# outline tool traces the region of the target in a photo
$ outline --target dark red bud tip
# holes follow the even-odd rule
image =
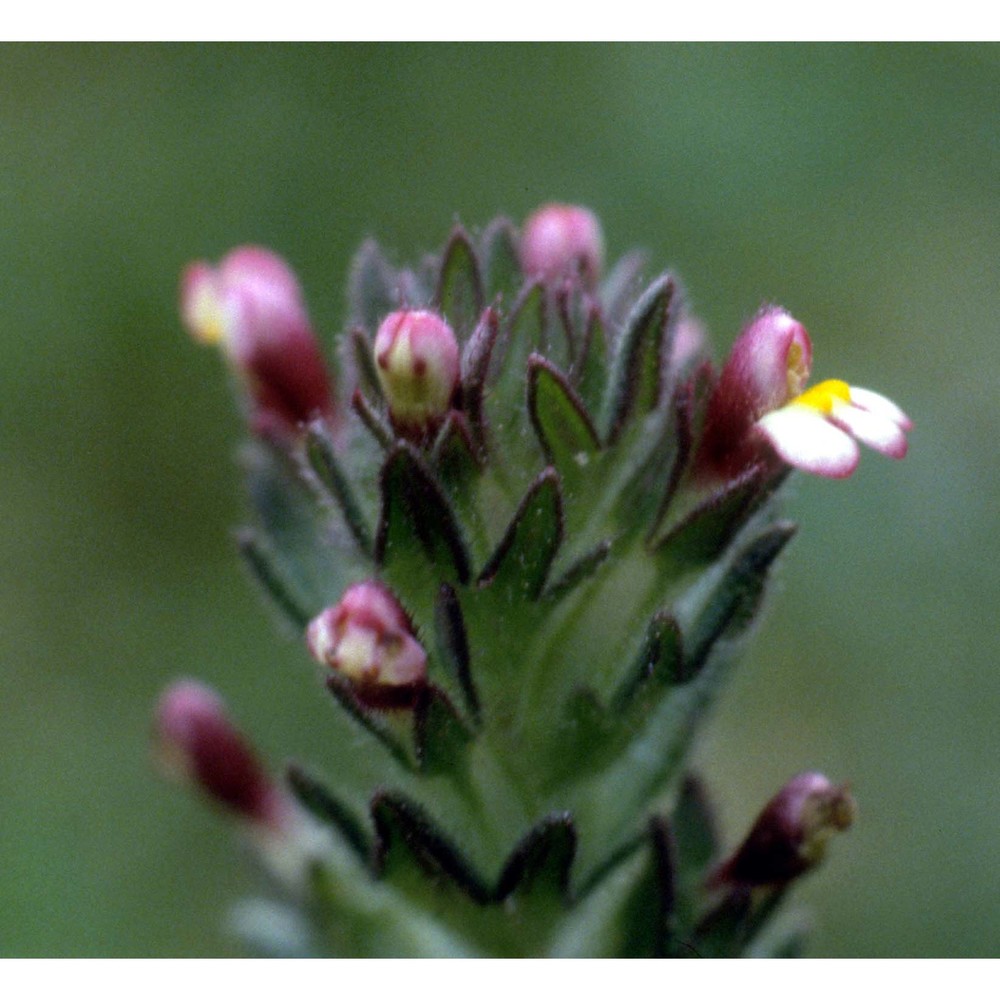
[[[290,267],[279,256],[259,247],[241,247],[229,253],[216,268],[202,261],[187,267],[181,283],[181,310],[183,321],[197,340],[220,345],[243,381],[251,407],[251,429],[265,437],[285,437],[296,432],[299,426],[317,416],[330,420],[335,416],[332,382],[324,356],[312,328],[298,282]]]
[[[171,777],[194,785],[219,805],[254,822],[273,824],[279,822],[282,811],[282,795],[264,770],[252,748],[229,720],[224,704],[213,690],[195,681],[185,680],[172,685],[161,697],[155,713],[155,734],[157,755],[162,766]]]
[[[834,785],[823,775],[808,771],[793,778],[774,796],[761,812],[743,843],[711,876],[709,884],[715,888],[723,885],[746,887],[784,884],[812,869],[823,859],[829,838],[836,832],[848,829],[856,817],[856,804],[847,787]]]

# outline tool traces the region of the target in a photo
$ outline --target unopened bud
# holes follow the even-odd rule
[[[710,880],[711,884],[747,887],[784,884],[816,866],[824,857],[828,840],[834,833],[848,829],[856,817],[856,804],[847,787],[835,785],[820,773],[808,772],[794,777],[774,796],[761,812],[743,843],[716,871]]]
[[[262,248],[247,246],[231,251],[216,268],[205,262],[195,262],[184,271],[181,284],[181,316],[194,339],[220,345],[245,384],[252,403],[251,421],[255,432],[267,436],[286,435],[316,416],[331,418],[334,409],[329,371],[311,326],[298,281],[283,259]]]
[[[426,653],[415,637],[410,620],[392,593],[383,585],[375,581],[366,581],[349,587],[338,604],[325,610],[308,625],[306,636],[308,646],[314,658],[350,680],[361,698],[374,707],[388,707],[395,704],[407,704],[413,694],[426,681]]]
[[[458,345],[454,333],[446,321],[434,312],[423,310],[404,310],[392,313],[383,320],[377,333],[374,348],[377,372],[393,422],[401,432],[418,435],[437,426],[450,409],[459,380],[460,369]]]
[[[158,759],[167,774],[177,780],[192,784],[224,808],[254,823],[276,828],[282,825],[288,813],[289,803],[284,794],[268,775],[251,747],[230,721],[224,703],[211,688],[192,680],[182,680],[167,689],[160,698],[155,715],[155,747]]]
[[[578,206],[559,204],[548,204],[538,209],[524,224],[520,247],[521,265],[526,276],[552,282],[560,278],[580,275],[586,286],[593,287],[599,279],[603,261],[603,236],[598,218],[589,210]]]

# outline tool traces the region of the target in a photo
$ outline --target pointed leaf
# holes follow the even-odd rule
[[[344,566],[332,565],[324,543],[328,527],[329,514],[319,509],[312,492],[303,480],[296,457],[276,447],[255,443],[244,450],[242,457],[250,501],[257,515],[259,525],[273,556],[273,565],[282,567],[275,578],[287,581],[290,592],[299,595],[308,607],[321,607],[331,591],[342,589]]]
[[[415,765],[413,758],[385,718],[380,716],[376,710],[366,705],[359,699],[351,682],[335,673],[326,678],[326,687],[352,719],[381,743],[390,753],[395,760],[408,770],[415,770]]]
[[[759,935],[769,923],[786,895],[787,887],[767,890],[764,894],[754,894],[744,888],[732,889],[716,907],[705,916],[697,927],[694,945],[702,957],[735,957],[742,954],[751,940]]]
[[[349,310],[352,324],[357,324],[370,331],[377,329],[381,319],[396,308],[396,278],[375,240],[370,239],[365,241],[352,262],[349,281]]]
[[[748,890],[738,889],[731,892],[702,919],[697,928],[691,946],[700,958],[717,958],[734,957],[739,954],[745,942],[752,909],[752,900]]]
[[[633,943],[628,939],[633,930],[633,920],[637,895],[649,886],[652,873],[649,843],[638,840],[629,850],[620,852],[613,863],[604,870],[601,877],[581,889],[574,906],[557,926],[557,932],[548,952],[549,957],[566,958],[610,958],[632,953]]]
[[[594,412],[599,411],[608,375],[609,352],[606,331],[601,309],[598,303],[591,301],[587,303],[587,310],[582,341],[574,366],[571,370],[571,381],[575,386],[583,403]]]
[[[383,400],[383,395],[381,385],[378,378],[374,357],[374,351],[372,343],[364,329],[360,327],[353,327],[349,333],[351,354],[358,379],[357,389],[370,398],[377,400]]]
[[[617,345],[605,403],[606,438],[610,442],[617,440],[631,415],[650,411],[659,404],[664,388],[665,357],[670,349],[667,339],[674,282],[670,275],[665,274],[653,282],[640,298],[629,316]]]
[[[780,520],[763,531],[748,543],[727,569],[689,628],[685,630],[687,653],[685,660],[685,672],[688,678],[694,677],[703,667],[716,643],[723,638],[730,639],[742,633],[754,619],[764,592],[770,567],[795,532],[796,526],[790,522]]]
[[[466,752],[472,736],[443,691],[431,685],[427,685],[422,689],[420,697],[414,709],[414,732],[417,757],[423,772],[429,774],[447,774],[466,768]]]
[[[488,533],[484,521],[484,512],[479,500],[479,487],[485,468],[481,463],[481,455],[465,415],[453,409],[446,418],[431,448],[430,462],[439,481],[446,489],[456,515],[466,532],[466,539],[470,546],[470,553],[477,561],[485,558],[489,550]]]
[[[358,389],[353,394],[351,404],[353,410],[367,429],[382,448],[388,450],[392,445],[395,439],[395,435],[389,423],[381,413],[375,408],[364,394]]]
[[[310,467],[329,496],[339,508],[346,524],[361,552],[370,556],[374,546],[371,530],[358,502],[354,490],[323,421],[315,421],[309,425],[304,441],[306,457]]]
[[[299,765],[292,763],[287,768],[286,775],[288,783],[299,803],[315,817],[333,827],[342,838],[355,852],[361,860],[366,861],[370,858],[372,849],[369,836],[362,821],[320,781]]]
[[[384,792],[375,795],[370,806],[376,832],[375,867],[380,876],[392,882],[412,882],[415,876],[421,881],[429,879],[440,885],[449,884],[458,888],[477,902],[484,903],[490,899],[491,894],[484,881],[465,857],[438,828],[422,809],[399,794]]]
[[[417,905],[394,887],[373,879],[369,867],[358,864],[353,854],[332,852],[312,868],[309,889],[309,913],[322,937],[324,954],[331,950],[336,956],[385,958],[406,955],[417,957],[472,957],[476,950],[423,906]]]
[[[571,475],[590,461],[598,453],[600,446],[597,433],[582,401],[578,398],[566,379],[553,365],[539,355],[533,353],[528,360],[528,410],[533,427],[548,461],[564,475]]]
[[[439,649],[442,659],[461,689],[467,708],[473,719],[478,723],[480,715],[480,702],[471,671],[471,664],[466,627],[456,592],[449,584],[441,584],[435,609],[435,623]]]
[[[786,477],[787,472],[776,476],[763,465],[757,465],[717,489],[662,537],[651,544],[659,558],[691,563],[711,562],[723,552],[750,517],[762,504],[773,496]]]
[[[674,617],[666,612],[659,612],[652,620],[637,658],[625,676],[619,689],[611,700],[610,710],[614,716],[629,710],[631,720],[653,705],[664,690],[681,679],[683,668],[683,655],[680,629]]]
[[[494,308],[488,308],[482,315],[462,354],[461,373],[462,404],[481,453],[485,448],[486,435],[483,405],[484,390],[492,353],[497,339],[499,328],[498,314]]]
[[[566,371],[573,371],[580,348],[574,315],[578,311],[580,296],[580,285],[568,279],[557,288],[555,298],[556,312],[563,342],[558,349],[553,349],[556,345],[549,345],[548,355],[554,357],[564,356]]]
[[[291,627],[301,633],[311,620],[311,613],[306,609],[305,601],[285,575],[269,548],[252,529],[244,528],[237,533],[237,543],[239,551],[249,571]]]
[[[509,593],[530,601],[536,600],[542,591],[552,562],[562,541],[563,528],[560,480],[555,470],[550,468],[543,471],[536,479],[521,502],[503,538],[480,575],[478,583],[496,588],[496,592]]]
[[[456,410],[451,410],[447,416],[431,448],[430,456],[432,464],[438,472],[441,480],[453,486],[457,483],[464,483],[473,478],[479,470],[479,466],[468,422],[464,414]]]
[[[510,300],[522,283],[522,277],[518,251],[518,241],[516,229],[510,220],[502,216],[493,220],[486,228],[481,237],[480,242],[484,281],[486,292],[489,297],[502,294]]]
[[[506,862],[497,882],[496,898],[502,901],[515,893],[522,899],[528,896],[553,897],[562,902],[568,901],[571,867],[575,855],[577,836],[572,817],[567,813],[556,813],[544,818],[523,837]]]
[[[465,231],[457,226],[453,230],[443,255],[434,302],[435,307],[449,322],[459,337],[470,330],[483,309],[484,295],[482,280],[474,250]]]
[[[600,542],[591,552],[586,553],[569,567],[562,576],[547,587],[544,598],[552,602],[557,602],[572,592],[576,587],[593,578],[599,569],[606,561],[612,549],[612,541],[607,539]]]
[[[677,683],[683,664],[680,632],[675,619],[664,611],[653,618],[637,656],[625,672],[618,689],[604,707],[590,689],[577,690],[568,697],[562,711],[563,723],[555,733],[550,764],[554,784],[577,780],[608,766],[633,740]]]
[[[491,368],[500,386],[500,394],[506,404],[511,405],[523,396],[521,386],[528,357],[533,351],[542,347],[547,317],[545,293],[541,282],[533,282],[524,286],[506,318]]]
[[[630,897],[623,908],[619,922],[623,946],[617,954],[621,957],[666,957],[673,924],[676,892],[675,881],[676,877],[673,839],[669,826],[660,817],[653,817],[649,822],[647,859],[644,870],[637,879]]]
[[[433,570],[433,575],[466,583],[470,575],[469,559],[456,518],[441,487],[419,454],[408,443],[397,443],[386,459],[381,476],[382,507],[375,547],[376,561],[388,570],[392,568],[397,575],[405,578],[415,559]]]
[[[703,784],[696,776],[689,774],[684,778],[671,818],[671,824],[676,842],[679,865],[688,881],[702,882],[711,866],[717,858],[721,849],[721,844],[716,827],[715,818]]]
[[[693,441],[692,424],[692,414],[694,406],[693,391],[693,383],[690,381],[679,389],[675,397],[673,409],[674,422],[669,429],[672,439],[671,460],[669,470],[665,475],[661,467],[654,470],[655,480],[665,484],[647,536],[647,543],[654,546],[653,539],[658,535],[686,471],[691,454]]]
[[[578,776],[583,770],[592,766],[592,761],[606,746],[615,728],[615,723],[594,692],[588,688],[580,688],[571,693],[562,707],[560,723],[556,732],[556,751],[548,765],[553,771],[552,779],[557,782]]]

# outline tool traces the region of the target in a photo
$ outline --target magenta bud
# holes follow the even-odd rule
[[[377,333],[374,350],[377,371],[394,426],[404,434],[419,436],[438,426],[451,407],[460,376],[459,348],[454,333],[446,321],[434,312],[423,310],[405,310],[392,313],[383,320]]]
[[[811,341],[805,328],[780,307],[766,307],[751,321],[734,344],[709,400],[696,467],[701,475],[730,477],[738,474],[760,456],[760,445],[753,433],[754,423],[765,414],[779,408],[803,391],[808,379],[812,358]]]
[[[155,747],[158,759],[166,773],[177,780],[192,784],[221,806],[251,822],[280,828],[288,812],[288,800],[264,769],[250,745],[229,720],[224,703],[213,690],[193,680],[181,680],[162,693],[155,714]]]
[[[758,817],[743,843],[713,874],[709,884],[748,887],[784,884],[815,867],[824,857],[828,840],[834,833],[848,829],[856,818],[857,806],[846,785],[836,786],[820,773],[808,772],[795,776],[770,800]]]
[[[528,278],[540,278],[548,283],[579,274],[586,286],[594,287],[599,279],[603,262],[603,234],[597,217],[590,210],[578,206],[559,204],[548,204],[540,208],[525,221],[520,243],[521,267]]]
[[[194,339],[220,345],[244,382],[252,405],[251,421],[254,432],[266,436],[286,436],[314,417],[332,418],[334,406],[329,372],[311,325],[298,282],[290,268],[280,257],[263,248],[248,246],[232,250],[216,268],[203,261],[188,265],[181,282],[181,316]]]
[[[392,593],[378,581],[366,581],[350,586],[338,604],[321,612],[307,627],[306,638],[309,649],[314,658],[351,682],[362,699],[374,707],[386,707],[409,704],[413,694],[426,682],[426,653],[416,638],[409,618]]]

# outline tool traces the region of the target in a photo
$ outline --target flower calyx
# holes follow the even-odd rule
[[[360,702],[372,708],[410,707],[427,681],[427,658],[425,650],[416,637],[410,619],[390,590],[378,581],[370,580],[351,585],[337,604],[326,609],[313,619],[306,629],[306,643],[313,658],[350,682]]]

